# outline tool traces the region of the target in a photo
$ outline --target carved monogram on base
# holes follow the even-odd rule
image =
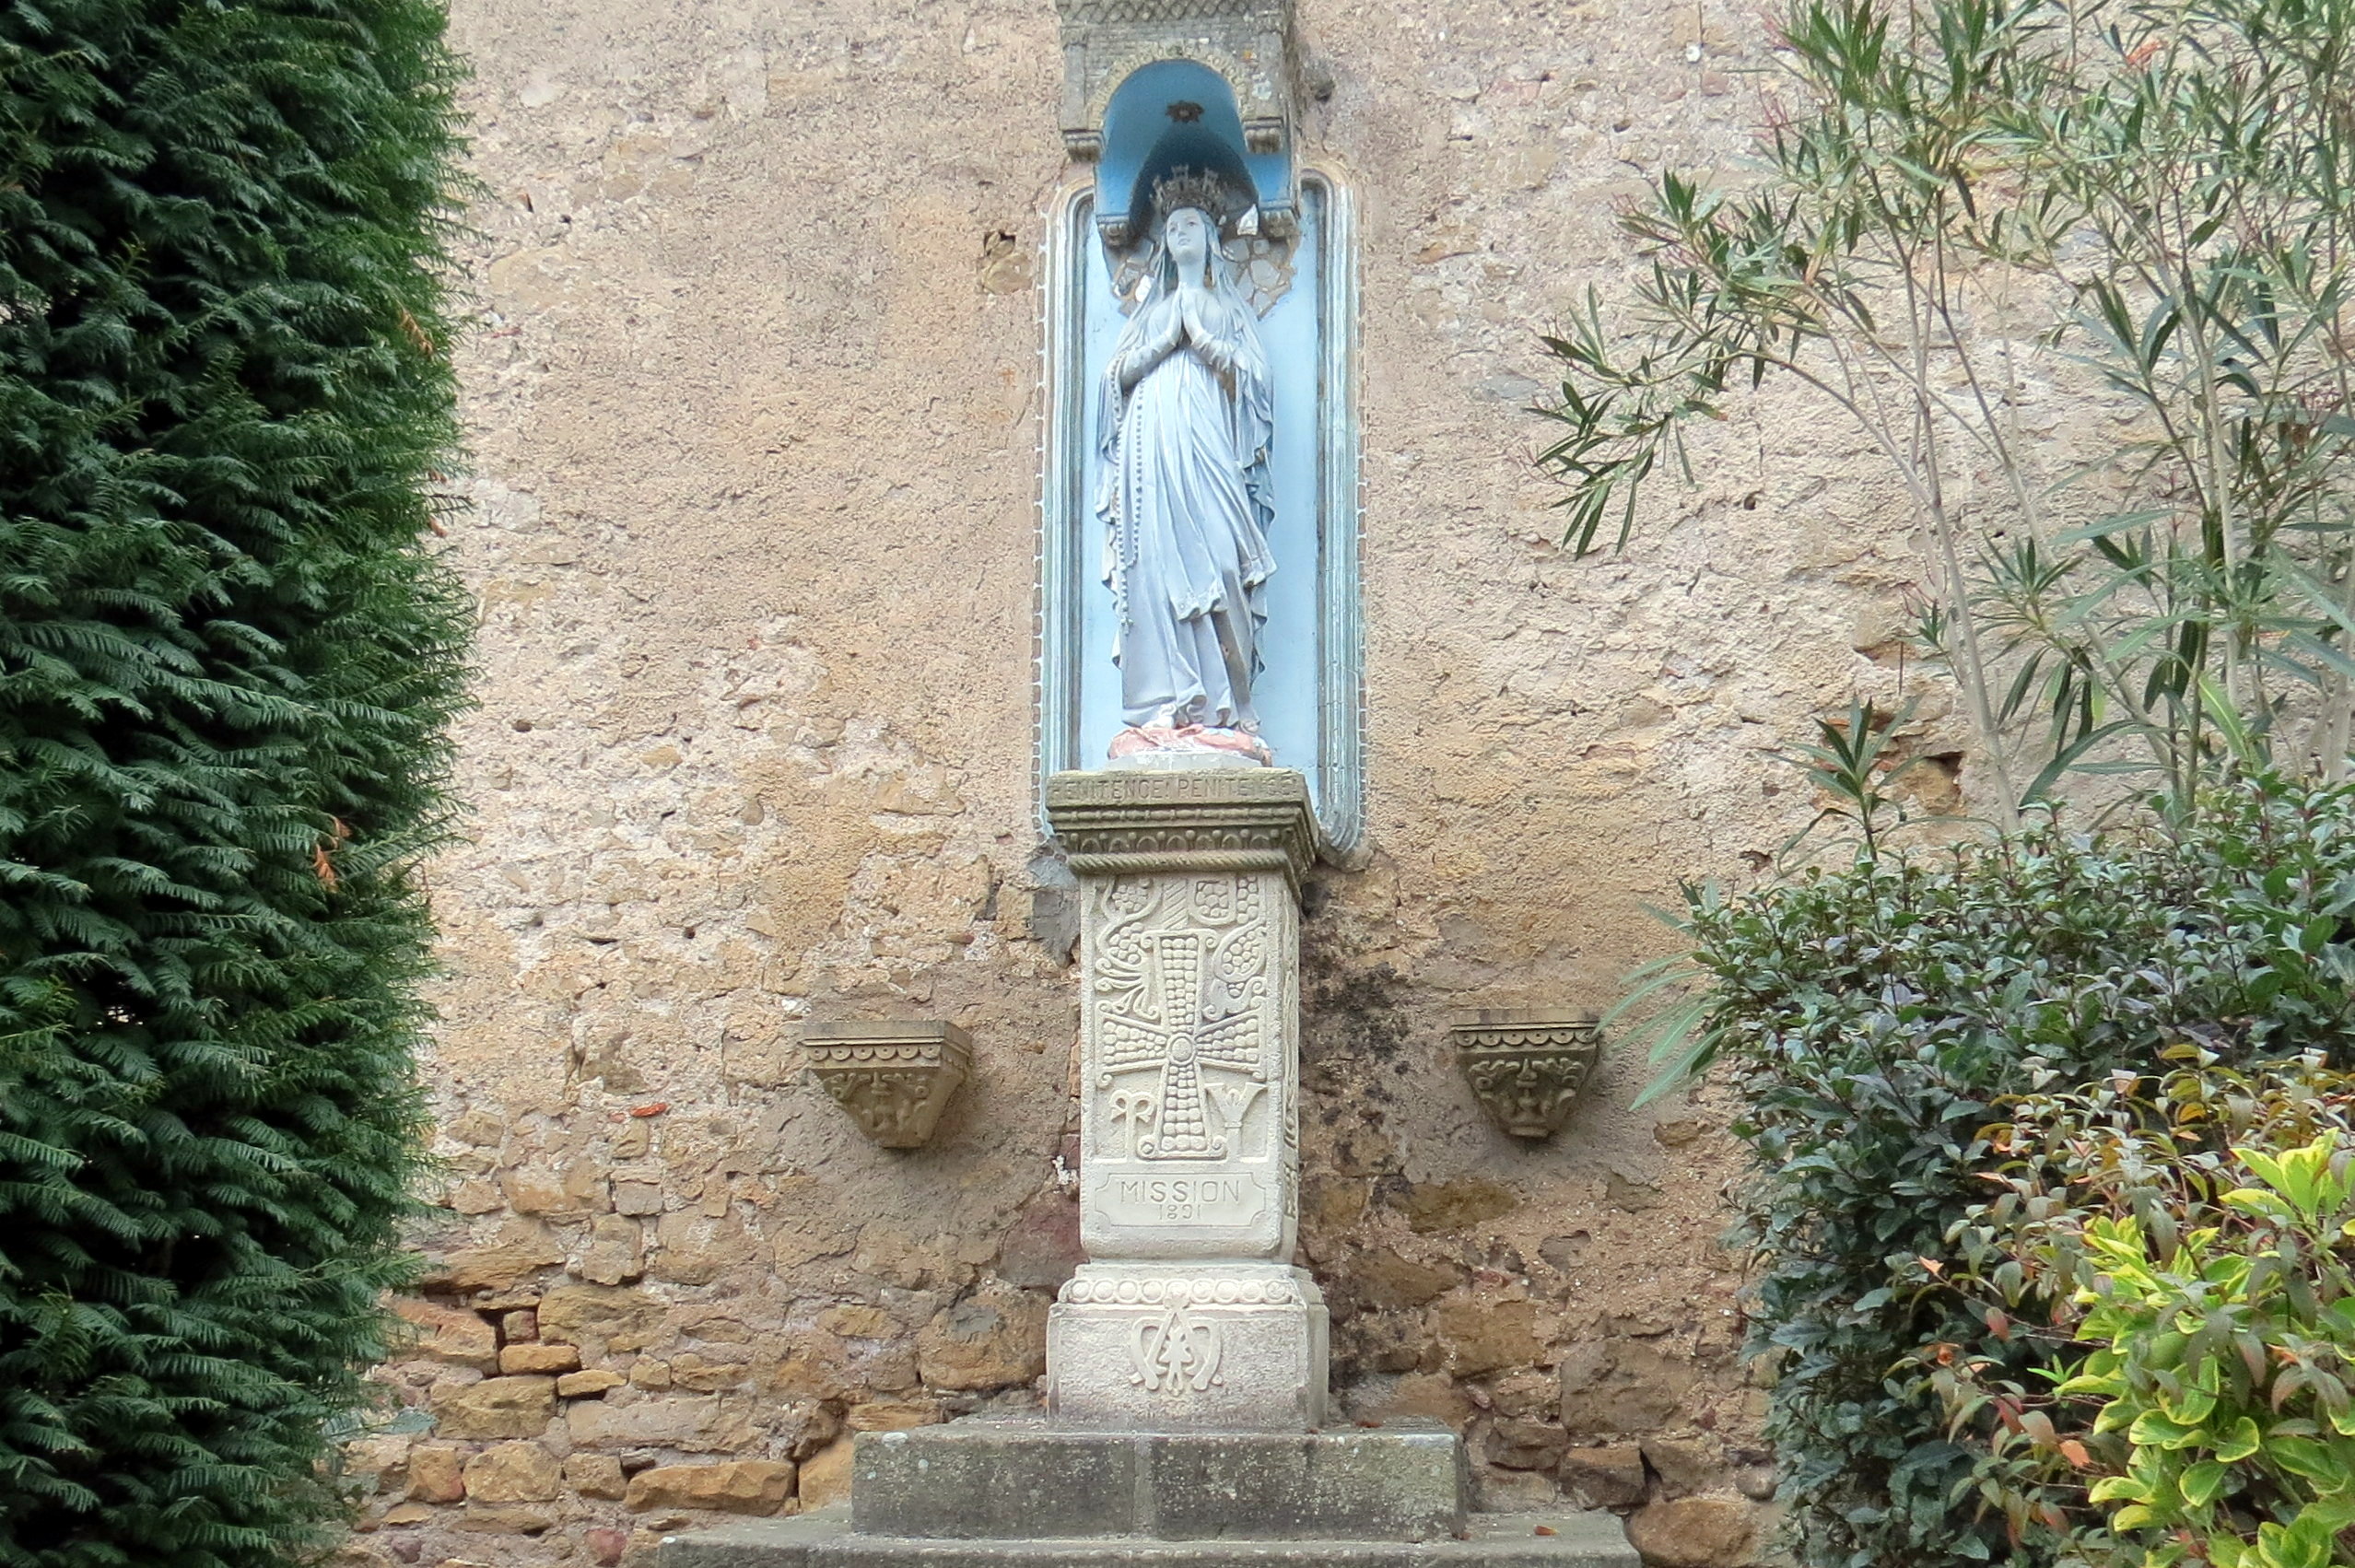
[[[1187,1391],[1202,1392],[1223,1382],[1218,1373],[1223,1356],[1223,1340],[1216,1321],[1192,1314],[1183,1305],[1172,1305],[1160,1317],[1144,1319],[1138,1325],[1131,1349],[1134,1368],[1130,1380],[1152,1392],[1175,1394]]]

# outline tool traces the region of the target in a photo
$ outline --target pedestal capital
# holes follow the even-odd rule
[[[1074,872],[1084,877],[1198,872],[1283,872],[1295,890],[1318,856],[1318,836],[1305,778],[1297,770],[1257,767],[1222,767],[1202,769],[1073,771],[1052,774],[1047,784],[1047,811],[1050,825]]]

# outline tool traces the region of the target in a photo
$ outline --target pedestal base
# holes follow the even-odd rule
[[[1271,1263],[1119,1261],[1082,1264],[1049,1314],[1048,1411],[1058,1426],[1100,1430],[1171,1432],[1236,1431],[1306,1432],[1326,1421],[1329,1316],[1320,1292],[1306,1270]]]
[[[668,1538],[660,1546],[658,1568],[1639,1568],[1639,1555],[1627,1545],[1619,1520],[1607,1514],[1475,1515],[1465,1539],[1408,1543],[1359,1540],[1221,1540],[1173,1541],[1128,1539],[948,1540],[880,1537],[851,1533],[846,1510],[836,1508],[789,1519],[747,1521],[697,1535]]]
[[[1045,1539],[1131,1536],[1186,1540],[1240,1536],[1272,1539],[1453,1539],[1466,1527],[1467,1476],[1462,1445],[1455,1433],[1437,1422],[1403,1422],[1377,1429],[1347,1428],[1331,1433],[1154,1434],[1062,1431],[1036,1417],[974,1418],[928,1429],[860,1434],[852,1461],[852,1517],[861,1535],[939,1539]]]

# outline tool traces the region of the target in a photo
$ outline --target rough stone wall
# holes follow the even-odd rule
[[[1061,64],[1049,0],[454,0],[483,192],[465,254],[479,310],[461,353],[474,446],[451,544],[482,603],[480,707],[463,728],[471,839],[433,872],[450,970],[432,1079],[446,1162],[415,1348],[381,1375],[404,1410],[353,1455],[371,1496],[354,1561],[498,1565],[620,1561],[681,1523],[813,1505],[841,1494],[849,1433],[1035,1400],[1047,1301],[1074,1258],[1075,1217],[1061,1187],[1075,1023],[1068,896],[1041,866],[1030,775],[1038,425],[1037,258],[1065,163],[1055,128]],[[1306,1256],[1335,1302],[1337,1379],[1354,1418],[1440,1413],[1470,1433],[1492,1506],[1574,1499],[1628,1511],[1657,1564],[1744,1562],[1760,1521],[1755,1399],[1736,1362],[1738,1262],[1718,1243],[1732,1158],[1709,1100],[1631,1113],[1643,1064],[1610,1060],[1567,1131],[1532,1148],[1491,1129],[1444,1051],[1447,1015],[1467,1006],[1600,1005],[1664,937],[1643,910],[1689,875],[1751,875],[1812,809],[1766,754],[1857,690],[1888,691],[1899,594],[1921,568],[1863,448],[1808,407],[1772,400],[1705,434],[1694,487],[1664,486],[1647,532],[1623,557],[1571,561],[1532,463],[1548,319],[1627,273],[1610,217],[1646,169],[1736,152],[1762,48],[1751,11],[1723,2],[1303,1],[1310,153],[1361,200],[1371,864],[1318,877],[1306,923]],[[972,1032],[976,1070],[928,1149],[879,1151],[802,1074],[794,1032],[804,1017],[951,1018]]]

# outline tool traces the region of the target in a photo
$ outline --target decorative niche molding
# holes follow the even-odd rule
[[[1449,1028],[1459,1064],[1482,1106],[1500,1129],[1515,1137],[1535,1141],[1552,1137],[1566,1123],[1599,1057],[1602,1044],[1600,1024],[1593,1013],[1580,1010],[1540,1009],[1532,1010],[1486,1010],[1460,1016]]]
[[[947,1105],[970,1071],[972,1044],[967,1031],[946,1021],[890,1021],[812,1022],[803,1029],[802,1047],[811,1074],[850,1116],[868,1138],[884,1148],[919,1148],[928,1143]]]

